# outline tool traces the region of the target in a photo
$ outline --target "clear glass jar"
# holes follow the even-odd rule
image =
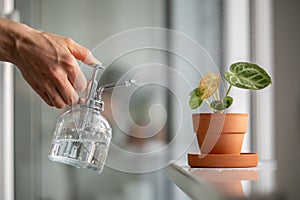
[[[50,160],[70,165],[79,168],[83,168],[100,173],[102,172],[104,166],[108,151],[112,135],[112,130],[110,125],[106,119],[101,115],[100,110],[103,110],[103,102],[96,101],[92,101],[84,104],[79,104],[72,109],[66,112],[60,116],[57,122],[52,141],[52,145],[48,156]]]

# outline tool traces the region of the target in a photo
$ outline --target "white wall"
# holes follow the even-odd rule
[[[300,180],[300,172],[299,168],[300,164],[300,95],[300,80],[299,76],[300,72],[299,60],[300,50],[300,11],[300,1],[296,0],[274,0],[274,38],[275,64],[276,68],[274,84],[276,88],[276,111],[276,119],[277,151],[278,167],[277,182],[279,190],[280,191],[287,195],[288,199],[300,199],[300,194],[299,186]]]

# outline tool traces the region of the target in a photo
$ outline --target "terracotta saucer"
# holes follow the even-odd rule
[[[252,167],[256,167],[258,163],[258,155],[255,153],[251,153],[231,154],[212,154],[202,155],[199,153],[189,153],[188,156],[188,162],[189,166],[194,167],[215,168],[239,168]]]

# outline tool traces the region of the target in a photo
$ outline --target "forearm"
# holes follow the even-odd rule
[[[18,43],[23,40],[26,40],[26,37],[30,37],[30,32],[35,31],[35,30],[24,24],[23,24],[5,19],[4,18],[0,18],[0,59],[1,61],[5,61],[13,63],[17,65],[17,60],[19,59],[18,48]]]
[[[6,19],[0,18],[0,60],[4,61],[13,62],[14,64],[14,59],[17,55],[16,42],[20,37],[20,32],[24,29],[25,25],[20,24]]]

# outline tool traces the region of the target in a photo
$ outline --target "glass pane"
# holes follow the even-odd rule
[[[113,130],[113,136],[106,164],[102,173],[98,175],[85,170],[53,162],[48,159],[48,155],[57,119],[64,111],[49,107],[34,94],[24,82],[20,74],[16,71],[16,139],[15,143],[16,153],[16,199],[74,200],[79,199],[115,199],[163,200],[170,199],[190,199],[185,195],[167,178],[166,169],[170,160],[185,158],[187,152],[198,150],[193,143],[194,133],[190,129],[189,113],[184,112],[182,116],[178,109],[188,109],[188,103],[184,101],[190,92],[180,86],[181,82],[174,83],[172,72],[174,68],[193,84],[197,84],[198,78],[194,73],[193,69],[184,58],[174,54],[175,48],[180,44],[175,37],[182,37],[186,40],[200,42],[218,66],[222,62],[219,58],[221,46],[220,20],[221,6],[219,1],[193,1],[188,5],[184,5],[183,1],[139,0],[108,1],[102,0],[18,0],[17,6],[21,13],[23,21],[42,30],[70,37],[77,42],[92,50],[93,54],[107,67],[99,76],[99,85],[116,82],[133,78],[138,80],[138,87],[118,88],[104,93],[103,98],[105,105],[104,117],[110,122]],[[81,67],[87,78],[91,79],[92,69],[80,62]],[[187,106],[176,107],[177,98]],[[177,120],[180,116],[185,119],[179,125]],[[192,55],[193,51],[189,49],[186,53]],[[167,30],[166,27],[174,29],[174,31]],[[167,146],[171,147],[164,151]]]

